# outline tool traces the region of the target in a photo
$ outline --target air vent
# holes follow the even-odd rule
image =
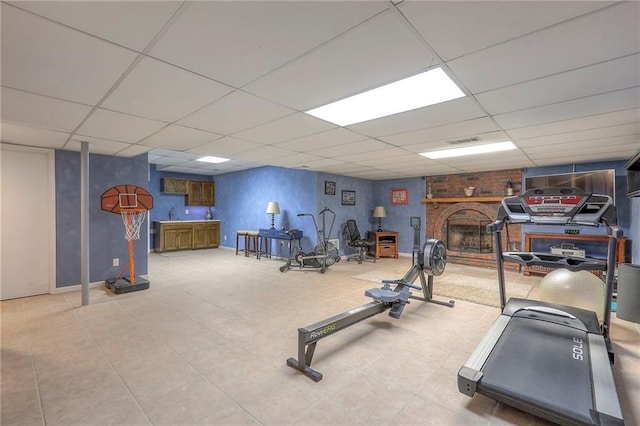
[[[476,136],[474,137],[456,140],[447,141],[448,144],[455,145],[468,143],[480,141],[480,138]]]

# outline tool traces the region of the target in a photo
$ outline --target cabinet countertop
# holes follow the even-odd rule
[[[200,220],[167,220],[153,221],[159,223],[166,224],[170,224],[189,223],[203,223],[216,222],[220,222],[220,220],[207,220],[204,219]]]

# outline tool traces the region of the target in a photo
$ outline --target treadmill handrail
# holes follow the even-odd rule
[[[529,306],[518,309],[512,316],[516,313],[520,311],[526,311],[537,312],[552,315],[558,316],[571,319],[578,319],[573,315],[561,310],[549,307],[541,306]]]

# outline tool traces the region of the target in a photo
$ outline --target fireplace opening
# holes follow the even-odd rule
[[[486,231],[486,226],[491,222],[482,220],[474,223],[457,223],[447,220],[447,249],[455,251],[478,253],[493,253],[493,246],[492,235]]]

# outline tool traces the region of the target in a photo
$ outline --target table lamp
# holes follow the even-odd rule
[[[275,229],[275,216],[276,214],[280,214],[280,211],[278,202],[268,202],[268,205],[266,211],[267,214],[271,214],[271,229]]]
[[[374,210],[373,216],[374,218],[378,218],[378,228],[377,232],[381,232],[383,231],[381,227],[381,218],[386,217],[386,211],[384,206],[376,206]]]

